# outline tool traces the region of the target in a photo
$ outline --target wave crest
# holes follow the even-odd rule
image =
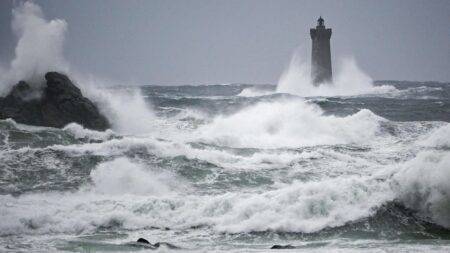
[[[433,152],[428,151],[420,153],[413,159],[405,163],[402,170],[395,174],[394,179],[396,184],[396,188],[398,196],[405,205],[410,208],[417,211],[423,216],[429,218],[440,225],[450,228],[450,152]]]
[[[357,113],[346,117],[325,116],[319,107],[300,100],[282,100],[284,101],[266,102],[262,102],[244,109],[234,114],[227,116],[220,116],[214,119],[211,123],[199,128],[196,133],[202,141],[216,143],[214,144],[235,147],[275,148],[284,147],[294,147],[318,145],[344,144],[353,142],[360,143],[369,141],[378,133],[379,123],[383,119],[368,110],[364,109]]]

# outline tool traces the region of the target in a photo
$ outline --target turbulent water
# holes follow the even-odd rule
[[[305,97],[278,92],[270,85],[235,85],[119,87],[106,91],[117,96],[102,108],[113,123],[113,129],[105,132],[89,131],[75,124],[59,129],[21,125],[11,120],[0,120],[0,251],[124,251],[149,250],[132,243],[141,236],[152,242],[168,242],[185,250],[204,251],[268,251],[273,244],[297,246],[293,251],[383,251],[394,252],[429,251],[450,252],[450,113],[450,85],[441,83],[395,82],[379,82],[376,91],[366,95],[315,97]]]

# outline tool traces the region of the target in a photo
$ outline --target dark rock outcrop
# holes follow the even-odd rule
[[[79,124],[86,128],[97,130],[107,130],[110,126],[108,120],[101,114],[93,102],[83,96],[79,88],[75,86],[67,76],[56,72],[49,72],[45,75],[46,83],[40,90],[32,87],[24,81],[21,81],[13,87],[11,91],[6,97],[0,98],[0,119],[13,118],[16,122],[31,125],[44,126],[61,128],[70,123],[74,122]]]
[[[273,249],[294,249],[297,247],[290,245],[274,245],[270,248]]]
[[[151,243],[147,240],[143,238],[140,238],[136,241],[139,243],[149,244]]]
[[[180,248],[172,244],[164,242],[158,242],[154,244],[152,244],[147,240],[143,238],[139,238],[136,242],[143,245],[147,246],[154,249],[158,248],[163,245],[170,249],[180,249]]]

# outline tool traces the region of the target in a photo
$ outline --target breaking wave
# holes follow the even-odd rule
[[[445,227],[450,228],[450,186],[448,183],[450,179],[450,152],[434,152],[428,151],[419,153],[415,158],[402,165],[402,169],[394,175],[395,188],[398,197],[406,207],[416,210],[421,216],[429,218],[434,222]]]
[[[172,191],[172,188],[178,187],[181,185],[181,181],[167,172],[154,170],[147,168],[144,164],[133,162],[126,158],[121,157],[101,164],[95,169],[91,171],[90,176],[93,183],[93,191],[98,193],[115,195],[120,194],[127,194],[151,196],[162,196]]]
[[[1,210],[4,221],[0,226],[1,234],[76,232],[88,232],[115,224],[126,229],[143,229],[151,227],[168,227],[174,229],[184,229],[201,226],[210,226],[216,231],[234,233],[264,231],[297,232],[312,233],[328,227],[337,227],[375,215],[381,207],[397,199],[407,207],[443,226],[450,227],[449,196],[450,190],[448,186],[450,157],[448,153],[444,154],[421,153],[415,158],[400,165],[401,169],[390,178],[388,173],[379,173],[374,176],[360,176],[331,178],[308,182],[295,182],[291,184],[278,186],[277,189],[261,192],[232,192],[215,195],[191,195],[184,188],[180,188],[170,175],[154,174],[141,166],[122,158],[100,164],[90,173],[94,187],[75,193],[59,193],[27,194],[17,198],[6,195],[1,196],[2,203],[8,203]]]
[[[323,115],[323,111],[317,106],[300,100],[284,100],[272,102],[263,102],[243,109],[232,115],[222,116],[217,117],[209,124],[200,127],[196,132],[200,136],[200,140],[226,146],[239,147],[273,148],[341,144],[369,141],[378,134],[379,122],[384,120],[368,110],[362,110],[355,114],[345,117],[327,116]]]

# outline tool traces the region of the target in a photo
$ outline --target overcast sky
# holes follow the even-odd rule
[[[47,0],[34,2],[40,5],[48,19],[58,18],[66,20],[68,25],[64,54],[69,63],[80,71],[113,79],[148,84],[261,83],[276,83],[281,73],[288,63],[293,51],[300,46],[308,59],[310,52],[309,28],[314,27],[319,14],[323,16],[326,26],[334,29],[331,40],[333,67],[339,64],[337,60],[345,56],[353,56],[360,67],[374,79],[450,81],[450,0],[434,1],[304,1],[258,0],[186,1],[74,0],[69,1]],[[11,30],[11,10],[18,1],[0,0],[0,61],[6,64],[13,58],[16,39]]]

